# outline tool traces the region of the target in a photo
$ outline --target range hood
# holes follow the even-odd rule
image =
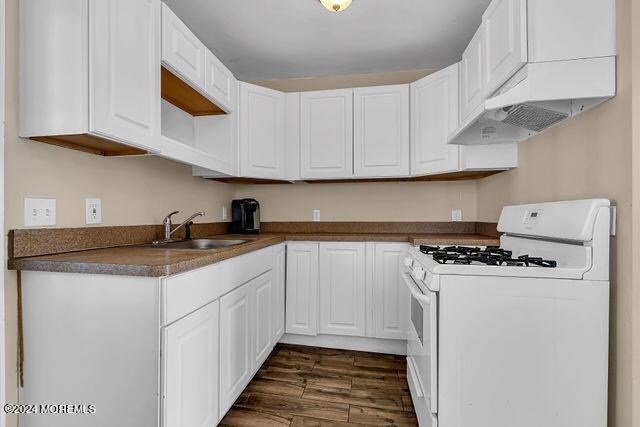
[[[488,144],[519,143],[567,119],[575,116],[615,96],[616,56],[532,63],[526,64],[490,98],[485,101],[449,138],[449,144],[464,145],[483,145]]]

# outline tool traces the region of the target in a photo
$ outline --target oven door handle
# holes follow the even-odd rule
[[[431,305],[431,298],[428,296],[422,293],[409,274],[403,273],[402,275],[405,283],[414,298],[419,301],[423,305]]]

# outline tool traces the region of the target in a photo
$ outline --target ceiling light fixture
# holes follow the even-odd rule
[[[353,0],[320,0],[323,6],[328,10],[332,12],[340,12],[348,8],[351,4]]]

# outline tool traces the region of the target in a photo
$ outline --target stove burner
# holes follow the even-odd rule
[[[476,262],[492,266],[513,266],[528,267],[533,265],[542,267],[553,268],[557,266],[557,262],[552,260],[547,260],[537,257],[531,257],[528,255],[521,255],[516,259],[512,258],[513,252],[496,246],[488,246],[483,249],[478,247],[450,246],[442,247],[421,245],[419,249],[422,253],[432,255],[433,260],[441,264],[445,264],[449,263],[461,265],[469,265]]]

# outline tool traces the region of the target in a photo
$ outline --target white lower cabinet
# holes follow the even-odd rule
[[[219,420],[218,402],[219,350],[219,302],[215,301],[162,329],[163,376],[162,393],[162,426],[167,427],[207,427],[215,425]]]
[[[292,335],[327,335],[372,338],[391,340],[405,340],[409,321],[409,295],[400,275],[403,259],[409,247],[407,243],[365,242],[334,242],[306,243],[288,242],[287,247],[286,292],[286,333]]]
[[[365,336],[366,323],[365,252],[365,243],[342,242],[328,243],[322,242],[320,246],[319,256],[320,260],[320,332],[324,334],[329,334],[355,336]]]
[[[373,293],[373,336],[377,338],[394,339],[406,339],[407,335],[409,306],[410,296],[407,288],[400,278],[404,258],[408,249],[408,243],[374,243],[367,247],[374,252],[373,257],[372,287]]]
[[[271,272],[268,272],[246,285],[251,288],[252,310],[254,315],[254,319],[251,333],[253,337],[253,360],[252,371],[257,370],[267,358],[271,350],[273,342],[272,329],[272,308],[273,296],[272,298],[273,282]]]
[[[273,286],[273,300],[271,310],[273,315],[272,322],[272,332],[273,338],[272,340],[274,344],[281,338],[285,330],[285,302],[286,258],[286,249],[285,244],[280,244],[274,248]]]
[[[317,335],[318,331],[318,247],[318,243],[287,243],[286,285],[286,333],[309,335]]]
[[[253,358],[251,347],[253,326],[251,304],[251,286],[244,285],[221,298],[220,303],[220,404],[221,414],[225,414],[251,379],[252,374]]]

